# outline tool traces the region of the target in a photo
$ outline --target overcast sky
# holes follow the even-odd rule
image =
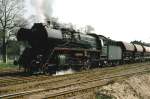
[[[145,42],[150,42],[150,0],[52,0],[54,1],[52,5],[53,11],[52,16],[54,17],[58,17],[60,21],[68,23],[69,22],[80,26],[89,25],[93,26],[95,29],[95,33],[100,34],[112,38],[110,39],[125,41],[129,42],[133,40],[141,40]],[[26,14],[26,17],[31,15],[32,14],[36,14],[37,12],[34,8],[30,3],[31,2],[30,0],[26,0],[26,6],[28,10]]]

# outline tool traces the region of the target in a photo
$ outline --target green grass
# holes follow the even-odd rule
[[[96,95],[96,99],[117,99],[115,97],[108,95],[100,93],[97,93]]]
[[[18,67],[12,63],[0,63],[0,69],[11,68]]]

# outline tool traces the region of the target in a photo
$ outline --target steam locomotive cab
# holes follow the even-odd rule
[[[119,46],[118,42],[105,37],[106,36],[99,35],[99,38],[101,42],[101,53],[100,60],[101,66],[112,66],[117,65],[121,63],[122,55],[122,49],[120,45]]]

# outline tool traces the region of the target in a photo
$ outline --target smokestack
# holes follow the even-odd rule
[[[39,23],[40,22],[45,22],[45,20],[50,19],[52,16],[53,8],[52,7],[54,0],[31,0],[31,4],[32,4],[36,11],[36,16],[38,16]]]

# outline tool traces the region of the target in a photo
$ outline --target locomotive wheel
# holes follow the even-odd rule
[[[83,63],[85,64],[81,67],[81,70],[89,70],[91,67],[90,62],[91,61],[87,60]]]
[[[102,64],[99,60],[96,65],[96,67],[101,68],[102,66]]]
[[[39,73],[41,70],[40,66],[41,68],[40,64],[36,63],[35,59],[34,61],[33,59],[30,64],[30,68],[29,68],[28,72],[32,74],[35,73]]]
[[[29,65],[27,66],[22,67],[24,68],[24,72],[30,74],[31,72],[31,67]]]
[[[44,74],[48,75],[49,74],[48,69],[48,64],[44,64],[42,67],[42,70]]]
[[[44,64],[42,67],[42,69],[43,73],[47,75],[51,75],[56,73],[56,69],[52,68],[50,68],[49,69],[48,64]]]
[[[84,66],[80,69],[83,70],[89,70],[90,68],[90,66],[88,65],[86,66]]]

